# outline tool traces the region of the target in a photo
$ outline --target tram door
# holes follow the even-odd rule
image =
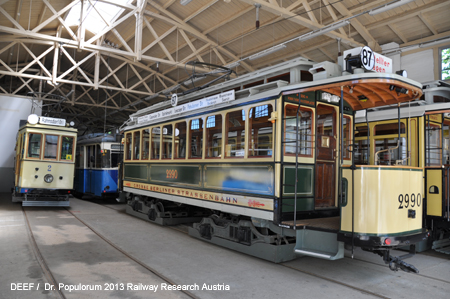
[[[322,104],[319,104],[316,109],[317,116],[316,125],[316,156],[315,179],[315,208],[320,208],[335,207],[335,186],[336,164],[336,129],[336,111],[334,107]]]

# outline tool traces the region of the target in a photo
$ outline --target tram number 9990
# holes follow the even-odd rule
[[[167,169],[166,172],[166,178],[171,179],[177,179],[178,175],[177,170],[173,170]]]
[[[398,209],[408,208],[409,207],[414,208],[415,206],[420,207],[422,200],[421,194],[420,193],[418,194],[410,194],[412,195],[407,194],[403,195],[404,194],[400,194],[398,198],[399,204],[400,202]]]

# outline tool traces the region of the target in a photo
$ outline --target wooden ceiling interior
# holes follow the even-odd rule
[[[190,88],[183,83],[193,70],[185,63],[194,60],[223,66],[238,63],[233,69],[240,75],[301,56],[314,61],[337,61],[339,38],[342,51],[359,46],[368,45],[376,51],[382,52],[380,45],[394,42],[405,47],[450,37],[450,0],[400,0],[403,4],[378,14],[368,13],[379,7],[397,1],[389,0],[371,1],[365,0],[119,0],[0,0],[0,94],[24,96],[34,92],[35,96],[65,95],[74,90],[63,103],[58,97],[47,96],[45,104],[59,104],[52,114],[72,119],[93,131],[120,126],[131,113],[166,99],[159,94],[176,86],[178,92]],[[348,19],[348,24],[312,38],[299,40],[300,36],[319,30]],[[250,56],[279,45],[285,45],[282,49],[262,58],[249,59]],[[83,22],[70,23],[68,15],[78,7],[75,19]],[[99,22],[88,22],[94,15]],[[257,13],[259,17],[259,28],[257,28]]]

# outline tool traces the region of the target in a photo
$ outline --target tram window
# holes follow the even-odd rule
[[[160,127],[154,127],[153,129],[152,127],[151,136],[152,143],[151,150],[151,159],[159,159],[160,153],[160,131],[161,131]]]
[[[111,150],[104,150],[106,149],[100,150],[100,148],[99,147],[99,152],[97,162],[98,163],[100,168],[111,168]]]
[[[130,160],[131,158],[131,150],[132,142],[131,133],[127,133],[125,139],[125,154],[126,152],[125,158],[126,160]]]
[[[301,81],[313,81],[313,75],[308,71],[301,70]]]
[[[355,132],[355,138],[358,137],[367,137],[368,131],[367,125],[363,125],[365,126],[357,126]]]
[[[222,115],[213,115],[207,117],[206,124],[206,158],[221,157],[222,141]]]
[[[331,114],[320,114],[318,111],[317,122],[317,134],[320,135],[325,136],[329,136],[333,137],[334,135],[334,123]]]
[[[312,121],[313,113],[312,111],[313,110],[301,107],[300,109],[298,135],[298,146],[299,152],[297,153],[301,156],[312,156],[312,150],[313,146],[312,141],[313,119]],[[296,118],[298,106],[292,105],[287,105],[285,108],[285,114],[286,118],[285,125],[285,133],[284,137],[286,142],[284,150],[286,154],[296,154],[296,143],[295,145],[297,131],[296,126],[297,126],[297,122]]]
[[[200,118],[198,119],[191,120],[190,125],[190,129],[189,133],[190,137],[190,151],[189,158],[200,158],[202,157],[203,135],[203,119]]]
[[[434,185],[429,188],[429,193],[432,194],[439,194],[439,188],[436,186]]]
[[[400,146],[399,144],[400,152],[400,157],[398,154],[398,149],[396,149],[389,151],[382,152],[378,154],[379,164],[382,165],[395,165],[397,160],[402,160],[406,158],[407,148],[406,138],[402,137],[400,140]],[[383,150],[397,147],[398,138],[379,138],[375,140],[375,150],[374,148],[375,153],[381,150]]]
[[[171,159],[172,157],[172,150],[173,132],[172,125],[164,125],[163,128],[162,141],[163,139],[162,148],[162,159]]]
[[[436,103],[441,103],[450,102],[450,98],[442,97],[444,96],[439,96],[435,95],[434,97],[433,95],[433,102]]]
[[[57,135],[45,135],[45,138],[44,159],[57,159],[57,155],[58,143],[59,136]]]
[[[88,158],[86,165],[87,168],[91,168],[93,167],[93,163],[92,159],[93,157],[91,153],[92,151],[92,146],[88,146],[86,147],[87,151],[87,160]]]
[[[354,151],[355,163],[361,165],[368,165],[369,163],[368,141],[367,140],[368,133],[368,129],[367,125],[362,125],[358,126],[357,124],[354,135],[355,139],[354,144],[355,142]]]
[[[361,139],[359,140],[355,140],[354,152],[355,160],[355,164],[364,165],[369,165],[368,149],[367,145],[368,143],[367,139]]]
[[[427,122],[426,127],[427,138],[426,142],[428,143],[426,150],[426,166],[438,166],[442,165],[441,136],[441,130],[439,126],[434,124],[428,124]]]
[[[344,148],[343,153],[343,158],[345,159],[349,159],[351,158],[349,148],[350,144],[352,144],[351,137],[351,132],[352,122],[349,116],[344,116],[343,121],[343,129],[344,133],[343,140],[344,145],[343,143]]]
[[[20,154],[20,158],[23,158],[24,157],[25,149],[24,150],[26,134],[24,133],[20,135],[21,143],[21,145],[19,149],[20,151],[19,156]]]
[[[244,89],[260,85],[264,84],[264,80],[260,80],[258,81],[254,81],[256,82],[249,83],[245,85],[243,85],[243,89]]]
[[[286,72],[288,73],[281,74],[273,77],[271,77],[267,79],[267,83],[275,81],[281,80],[285,81],[290,82],[290,72]]]
[[[73,143],[74,139],[73,137],[63,136],[61,138],[62,142],[61,149],[61,154],[60,159],[68,161],[66,160],[72,161],[73,157],[72,158],[73,152]]]
[[[186,122],[180,122],[176,124],[175,125],[175,147],[174,145],[175,153],[175,158],[186,158],[186,148],[187,138],[186,140],[187,127]]]
[[[262,105],[250,109],[249,116],[250,127],[249,150],[249,156],[253,157],[262,156],[267,157],[272,155],[272,151],[273,147],[272,140],[273,124],[269,120],[270,116],[273,111],[272,105]]]
[[[96,153],[95,168],[101,168],[103,167],[102,163],[103,157],[103,151],[98,143],[95,147],[96,147]]]
[[[150,134],[150,130],[148,129],[144,129],[142,132],[142,160],[147,160],[149,159],[150,147],[150,138],[149,140]]]
[[[393,123],[379,124],[375,126],[374,130],[374,134],[375,136],[384,135],[398,135],[398,122],[395,122]],[[406,132],[405,128],[405,124],[402,122],[401,121],[400,130],[400,134],[404,134]]]
[[[42,135],[40,134],[33,133],[29,133],[28,144],[28,152],[27,157],[30,158],[40,158],[41,146],[41,141]]]
[[[226,128],[225,139],[226,137],[225,146],[225,157],[244,157],[245,147],[245,110],[239,110],[228,113],[226,117]]]
[[[135,131],[133,134],[133,148],[134,146],[133,155],[133,160],[139,160],[140,156],[140,131]]]
[[[111,161],[111,166],[109,167],[113,168],[116,168],[120,162],[121,158],[120,159],[121,153],[119,152],[111,152],[111,159],[110,157]]]

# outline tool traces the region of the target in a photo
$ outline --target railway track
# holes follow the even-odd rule
[[[107,238],[103,235],[101,234],[91,226],[84,221],[80,219],[77,215],[73,213],[68,209],[66,209],[68,212],[84,225],[88,228],[99,237],[125,256],[132,260],[156,276],[160,278],[164,281],[172,285],[179,285],[173,281],[169,278],[165,276],[161,273],[153,268],[142,262],[128,253],[112,242]],[[191,298],[195,299],[199,298],[190,292],[185,290],[178,290]]]
[[[75,214],[70,211],[70,209],[66,209],[69,213],[90,230],[118,251],[144,268],[151,273],[168,283],[173,285],[177,285],[176,283],[155,269],[143,263],[122,249],[96,230],[96,229],[81,219]],[[390,298],[365,289],[360,288],[348,283],[342,282],[338,280],[316,273],[290,265],[286,263],[280,263],[279,266],[287,268],[306,275],[320,279],[327,282],[347,288],[350,290],[357,291],[375,298]],[[46,264],[44,259],[40,253],[35,240],[33,239],[34,252],[35,250],[37,258],[48,280],[57,286],[57,282]],[[121,213],[125,213],[122,205],[111,205],[106,202],[96,203],[98,204]],[[187,228],[189,225],[184,225],[170,226],[166,227],[188,235]],[[446,283],[450,283],[450,282],[421,274],[415,274],[431,281],[437,281]],[[355,258],[357,261],[385,268],[385,266],[374,262]],[[191,298],[198,298],[197,296],[188,291],[179,291]],[[24,209],[24,212],[27,222],[30,238],[32,238],[32,233],[30,225],[26,216],[26,212]],[[63,292],[58,292],[60,298],[65,298]]]
[[[26,211],[22,205],[22,212],[24,216],[26,224],[26,228],[30,242],[30,246],[33,253],[37,261],[41,268],[44,275],[49,283],[53,286],[52,288],[56,295],[60,298],[66,298],[63,292],[58,288],[58,284],[51,271],[49,268],[47,263],[40,251],[34,236]]]
[[[38,245],[35,239],[27,214],[26,210],[22,206],[22,211],[27,225],[26,225],[28,234],[33,252],[45,276],[50,284],[53,285],[53,290],[59,298],[66,298],[64,294],[58,287],[58,282],[55,278],[50,269],[45,259],[41,253]],[[112,242],[107,238],[90,225],[81,219],[75,214],[66,208],[66,209],[71,215],[95,234],[115,249],[125,256],[168,284],[175,285],[180,285],[178,284],[155,269],[142,262],[128,253]],[[192,293],[186,290],[176,290],[179,292],[183,293],[190,298],[197,299],[199,298]],[[116,210],[120,212],[119,210],[109,207],[110,208]]]
[[[302,273],[322,279],[327,281],[347,287],[351,289],[359,291],[366,294],[374,296],[378,298],[390,298],[359,288],[355,287],[349,284],[343,283],[338,281],[319,274],[308,271],[291,266],[284,263],[280,263],[279,265],[283,266]],[[182,224],[175,226],[168,226],[167,228],[181,232],[185,234],[188,234],[187,228],[190,226],[186,224]],[[438,281],[450,284],[450,282],[448,281],[433,277],[422,274],[410,274],[413,275],[417,275],[424,278],[428,279],[432,281]],[[381,264],[366,260],[357,258],[353,258],[353,259],[364,263],[373,265],[377,266],[381,268],[386,268],[386,265]],[[101,205],[119,212],[122,212],[126,214],[124,211],[120,211],[123,209],[120,204],[118,209],[112,207],[106,204]],[[349,258],[348,256],[344,258]]]

